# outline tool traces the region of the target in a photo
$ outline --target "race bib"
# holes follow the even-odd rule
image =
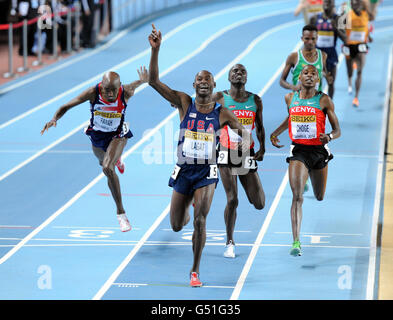
[[[334,47],[334,34],[332,31],[332,35],[318,35],[317,46],[317,47],[321,48],[325,48]]]
[[[122,115],[121,113],[111,113],[107,112],[95,111],[94,114],[94,118],[93,123],[96,130],[98,130],[106,132],[112,131],[116,131],[120,124],[121,119]]]
[[[251,156],[247,156],[246,158],[245,156],[245,161],[244,168],[247,169],[256,169],[257,167],[256,160]]]
[[[219,164],[228,164],[228,151],[219,151],[217,162]]]
[[[316,116],[314,115],[305,116],[301,115],[291,115],[291,129],[293,139],[315,139],[317,136],[317,129]]]
[[[359,44],[358,47],[358,51],[361,53],[366,53],[368,51],[367,46],[366,44]]]
[[[217,179],[218,177],[218,169],[217,165],[210,165],[210,172],[208,177],[206,178],[209,179]]]
[[[350,41],[361,42],[365,42],[366,32],[362,31],[351,31],[349,39]]]
[[[185,137],[183,145],[183,152],[184,156],[191,158],[200,159],[212,159],[214,138],[214,134],[210,133],[199,132],[195,132],[187,130],[185,133]]]
[[[175,180],[176,180],[177,177],[180,171],[181,167],[177,165],[175,165],[175,167],[171,175],[171,178]]]
[[[350,50],[349,47],[345,46],[343,46],[342,49],[343,54],[347,56],[351,55],[350,54]]]

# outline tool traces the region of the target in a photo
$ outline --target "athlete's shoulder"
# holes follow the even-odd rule
[[[287,104],[289,106],[292,100],[295,93],[296,92],[289,92],[291,93],[287,93],[284,98],[285,98],[285,101]]]
[[[320,92],[317,93],[320,94],[320,106],[323,108],[327,108],[331,106],[333,106],[333,102],[331,98],[326,94],[320,91]]]
[[[224,95],[223,91],[216,91],[218,92],[214,92],[213,95],[212,99],[217,102],[223,98],[224,96]]]
[[[287,64],[289,63],[294,65],[294,63],[295,65],[298,59],[298,51],[295,51],[288,55],[287,60]]]

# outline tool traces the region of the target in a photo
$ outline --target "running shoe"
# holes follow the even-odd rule
[[[355,97],[352,102],[352,105],[355,107],[359,107],[359,101],[357,97]]]
[[[357,66],[356,62],[353,62],[353,70],[357,70]]]
[[[196,272],[192,272],[190,275],[190,286],[193,287],[200,287],[202,286],[202,282],[199,279],[199,274]]]
[[[350,94],[351,96],[352,92],[352,86],[348,86],[348,94]]]
[[[117,217],[118,220],[120,225],[120,229],[122,232],[126,232],[131,230],[131,226],[127,217],[125,213],[123,214],[118,214]]]
[[[115,165],[116,165],[116,168],[117,166],[119,172],[122,174],[123,174],[125,170],[125,166],[123,162],[122,163],[120,158],[119,158]]]
[[[229,258],[235,258],[235,246],[232,241],[231,239],[228,244],[228,245],[225,246],[224,257]]]
[[[296,240],[298,241],[294,241],[292,247],[291,252],[290,250],[290,255],[295,256],[301,256],[302,254],[301,250],[301,246],[300,241]]]

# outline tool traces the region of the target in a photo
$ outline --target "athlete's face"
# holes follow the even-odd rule
[[[310,65],[304,67],[300,75],[300,80],[303,86],[307,88],[314,87],[318,83],[319,79],[319,74],[317,70],[314,66],[310,66]]]
[[[304,48],[307,50],[312,50],[316,48],[317,36],[318,36],[316,31],[312,31],[306,30],[303,33],[302,40],[304,44]]]
[[[211,95],[216,85],[214,81],[213,75],[209,72],[204,70],[198,73],[195,78],[193,85],[196,91],[196,94],[200,96],[206,96]]]
[[[245,84],[247,81],[247,73],[246,69],[243,65],[239,64],[237,64],[233,66],[229,72],[228,77],[229,82],[233,84]]]
[[[326,14],[330,16],[330,15],[332,12],[335,5],[334,0],[324,0],[323,3],[323,9],[325,13]]]
[[[104,81],[102,82],[101,91],[102,96],[103,94],[104,99],[110,102],[114,102],[116,99],[118,95],[119,90],[121,85],[120,82],[113,83]]]
[[[360,1],[362,0],[351,0],[351,6],[354,11],[360,12],[362,2]]]

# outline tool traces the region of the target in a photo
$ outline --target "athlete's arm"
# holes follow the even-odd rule
[[[323,66],[323,75],[326,79],[329,85],[333,83],[333,77],[330,72],[327,71],[326,60],[327,62],[327,54],[324,52],[322,52]],[[322,81],[322,79],[319,80]]]
[[[179,114],[182,120],[191,101],[191,97],[186,94],[185,93],[173,90],[165,84],[161,82],[159,78],[158,57],[160,47],[162,38],[161,32],[156,30],[154,24],[152,24],[153,29],[151,33],[148,38],[151,46],[151,56],[149,68],[149,85],[153,87],[157,92],[173,105],[178,106]]]
[[[254,100],[257,107],[257,109],[255,121],[256,135],[260,145],[260,149],[255,153],[254,159],[258,161],[262,161],[264,157],[265,151],[265,130],[263,124],[263,104],[261,99],[258,95],[254,95]]]
[[[137,69],[139,80],[137,80],[129,84],[124,85],[125,94],[124,97],[126,101],[131,98],[134,94],[135,93],[135,89],[137,88],[144,83],[147,83],[149,79],[149,75],[147,70],[145,66],[141,67],[139,68],[141,69]]]
[[[295,16],[299,15],[300,12],[305,8],[306,8],[307,4],[306,6],[306,0],[300,0],[298,5],[295,10],[294,13]]]
[[[220,123],[220,127],[222,128],[226,125],[227,125],[236,133],[242,138],[242,142],[239,145],[242,151],[244,152],[248,150],[252,144],[253,141],[252,136],[239,122],[237,117],[229,110],[223,107],[221,110],[219,119]]]
[[[270,138],[272,145],[278,148],[281,148],[285,146],[279,144],[280,140],[278,138],[279,135],[283,132],[288,129],[289,114],[284,121],[276,128],[270,136]],[[293,97],[293,93],[289,93],[285,95],[285,101],[289,112],[289,107],[291,103]]]
[[[364,0],[362,1],[363,3],[364,9],[365,9],[369,17],[369,20],[372,21],[375,19],[374,13],[372,12],[370,7],[369,5],[369,1]]]
[[[299,53],[295,52],[290,54],[287,58],[280,80],[280,86],[286,89],[291,89],[289,90],[295,91],[300,90],[300,83],[299,83],[295,86],[290,83],[286,80],[291,69],[295,66],[297,59],[298,54]]]
[[[346,34],[345,29],[340,29],[340,26],[338,25],[340,17],[339,16],[335,16],[335,19],[332,20],[332,24],[334,31],[344,44],[346,43]]]
[[[84,102],[88,101],[93,102],[95,98],[95,87],[91,87],[83,92],[75,98],[71,100],[67,103],[61,106],[55,113],[53,117],[50,121],[46,123],[44,127],[41,131],[41,135],[51,127],[53,126],[56,127],[57,123],[57,122],[67,111],[76,106]]]
[[[320,141],[324,144],[328,143],[329,142],[333,139],[336,139],[340,137],[341,133],[341,131],[337,116],[336,115],[334,109],[334,104],[331,99],[328,95],[324,94],[321,98],[320,101],[320,105],[324,111],[325,110],[328,117],[328,119],[332,128],[332,130],[330,134],[321,133],[320,134]],[[332,138],[328,135],[332,134],[330,135],[334,136]]]

